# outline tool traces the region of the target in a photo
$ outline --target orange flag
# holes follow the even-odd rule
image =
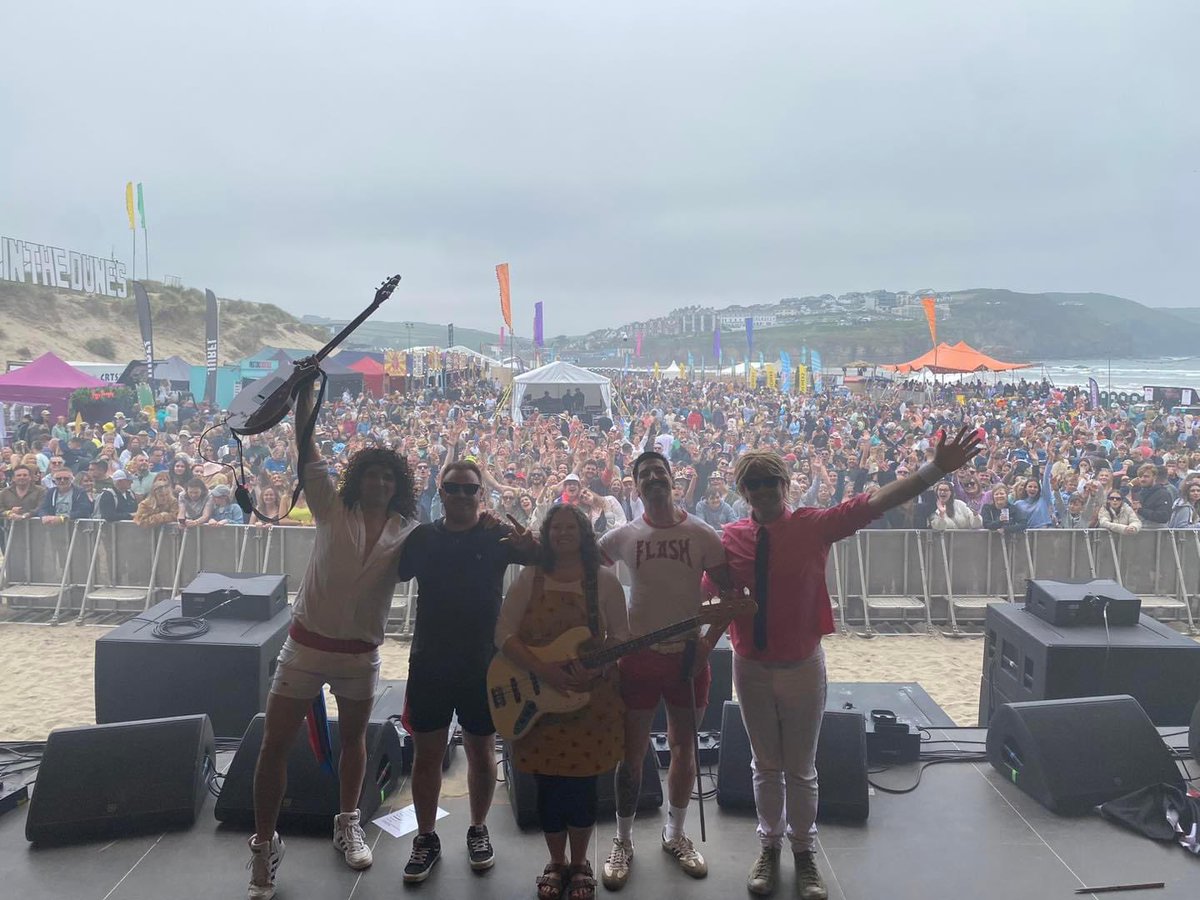
[[[937,346],[937,336],[935,298],[931,296],[922,298],[921,302],[923,306],[929,329],[933,346]]]
[[[512,323],[509,266],[506,262],[496,266],[496,275],[499,285],[502,317],[510,332],[512,331]]]

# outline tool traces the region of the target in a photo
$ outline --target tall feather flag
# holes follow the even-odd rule
[[[636,342],[635,353],[636,357],[640,359],[642,354],[644,331],[638,331],[636,338]]]
[[[139,282],[135,281],[133,285],[140,331],[147,370],[147,383],[153,385],[154,381],[154,359],[151,310],[148,295],[143,285]]]
[[[821,392],[823,387],[822,362],[820,352],[811,349],[810,354],[811,373],[812,389],[816,392]]]
[[[129,227],[132,231],[136,229],[135,220],[134,187],[132,182],[127,182],[125,193],[125,201]]]
[[[143,193],[143,185],[139,182],[136,186],[136,206],[142,229],[146,230],[146,224]]]
[[[936,304],[936,299],[932,296],[922,298],[921,303],[926,317],[931,339],[932,346],[937,347]]]
[[[512,319],[510,289],[509,263],[502,263],[495,267],[496,275],[499,286],[502,317],[510,332],[512,328]]]
[[[544,321],[543,317],[544,313],[543,306],[543,302],[540,301],[535,303],[534,316],[533,337],[535,346],[539,348],[544,347]]]
[[[1100,389],[1097,380],[1093,377],[1088,378],[1089,392],[1089,402],[1092,409],[1099,409],[1101,406]]]

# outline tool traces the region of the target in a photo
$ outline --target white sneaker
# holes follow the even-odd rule
[[[707,865],[702,855],[695,848],[691,840],[682,834],[678,837],[671,839],[667,838],[664,831],[662,838],[662,846],[664,850],[674,857],[683,871],[694,878],[704,878],[707,874]]]
[[[612,849],[603,866],[602,873],[602,882],[607,889],[613,891],[621,889],[628,879],[634,851],[632,841],[623,841],[620,837],[614,837]]]
[[[333,844],[338,851],[343,852],[347,865],[356,870],[364,869],[372,865],[373,859],[372,853],[365,840],[365,834],[360,824],[360,812],[356,810],[348,813],[342,813],[335,817]]]
[[[247,900],[272,900],[276,892],[275,882],[276,874],[285,852],[285,846],[277,832],[269,842],[258,843],[253,836],[248,840],[252,856],[247,868],[251,870],[251,878],[247,893]]]

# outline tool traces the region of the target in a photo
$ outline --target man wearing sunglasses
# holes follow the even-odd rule
[[[471,821],[465,838],[472,870],[487,871],[495,863],[486,823],[496,784],[495,731],[487,701],[486,675],[494,650],[494,633],[502,596],[502,580],[508,565],[534,562],[538,546],[526,529],[497,526],[494,517],[481,515],[483,473],[478,463],[469,459],[452,462],[443,469],[438,492],[445,516],[414,529],[399,559],[399,579],[417,578],[418,600],[405,701],[404,726],[414,739],[412,786],[418,829],[404,874],[405,883],[424,882],[440,857],[441,847],[435,824],[442,779],[441,765],[453,716],[457,715],[467,759]]]
[[[84,491],[74,486],[74,475],[66,466],[56,470],[53,476],[53,485],[45,494],[36,515],[46,524],[63,523],[71,519],[89,518],[93,510],[93,504]]]

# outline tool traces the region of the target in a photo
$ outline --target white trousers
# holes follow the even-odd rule
[[[752,752],[753,789],[758,821],[757,832],[763,847],[780,848],[786,835],[794,852],[816,849],[818,786],[815,757],[825,703],[827,682],[823,649],[819,647],[810,657],[798,663],[762,663],[733,655],[733,678]]]

